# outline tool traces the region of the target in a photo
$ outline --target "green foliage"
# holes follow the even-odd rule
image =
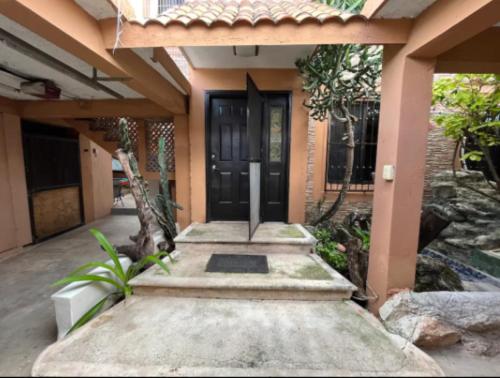
[[[433,105],[437,105],[440,112],[433,117],[436,123],[444,128],[444,134],[457,142],[469,139],[482,150],[470,151],[461,158],[465,160],[478,161],[484,157],[484,148],[500,145],[500,75],[488,74],[459,74],[441,79],[434,83],[433,92]]]
[[[113,295],[120,299],[130,297],[133,293],[133,288],[128,282],[133,278],[139,274],[148,264],[157,264],[162,270],[168,274],[170,273],[169,269],[165,263],[160,259],[167,256],[173,264],[173,260],[169,254],[165,252],[159,252],[153,255],[149,255],[136,262],[132,263],[125,272],[115,248],[109,241],[98,229],[90,229],[91,234],[95,237],[104,251],[112,261],[112,265],[98,261],[86,263],[71,273],[66,277],[55,282],[52,286],[61,286],[76,282],[100,282],[107,283],[115,287],[115,291],[110,296]],[[102,308],[109,297],[107,296],[93,307],[78,320],[69,332],[73,331],[86,323],[94,317]],[[102,275],[98,274],[83,273],[95,268],[100,268],[106,273],[111,273]]]
[[[318,240],[316,247],[316,252],[333,268],[340,273],[346,275],[348,272],[348,267],[347,254],[337,251],[337,245],[338,243],[333,240],[330,230],[323,228],[317,228],[313,233],[314,237]]]
[[[368,251],[370,247],[370,231],[364,230],[359,227],[354,226],[353,229],[355,236],[361,240],[363,249]]]
[[[303,80],[303,89],[311,96],[305,104],[311,111],[311,116],[317,120],[325,120],[329,114],[345,119],[349,115],[341,110],[343,106],[347,106],[363,98],[371,98],[378,97],[377,88],[379,84],[381,69],[381,48],[377,46],[349,45],[320,45],[311,56],[295,61]]]
[[[366,0],[321,0],[320,2],[331,6],[337,9],[345,12],[354,13],[359,13],[363,7]]]

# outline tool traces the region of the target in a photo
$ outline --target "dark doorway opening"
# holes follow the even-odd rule
[[[24,155],[31,223],[33,238],[35,243],[82,225],[83,221],[83,209],[79,143],[78,134],[74,129],[58,127],[23,121],[22,126]]]

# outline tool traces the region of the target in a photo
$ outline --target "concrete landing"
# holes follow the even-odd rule
[[[92,375],[125,376],[151,375],[188,376],[333,376],[393,375],[404,376],[442,376],[442,371],[434,361],[416,347],[389,333],[367,312],[350,302],[263,301],[150,297],[135,296],[111,309],[65,339],[51,346],[40,355],[32,370],[33,376],[75,376]]]
[[[317,240],[300,224],[287,224],[279,222],[267,222],[259,225],[252,239],[248,241],[248,222],[211,222],[209,223],[193,223],[180,233],[175,239],[176,249],[182,251],[205,253],[234,253],[257,254],[286,253],[308,254],[313,250]]]
[[[136,295],[160,295],[180,297],[245,299],[286,299],[309,300],[332,300],[349,299],[356,287],[341,275],[330,267],[316,255],[284,254],[271,254],[267,255],[269,270],[268,274],[240,273],[209,273],[205,272],[208,261],[211,255],[206,253],[188,252],[176,252],[175,257],[176,262],[172,264],[165,260],[171,270],[171,274],[167,275],[156,265],[130,281]]]

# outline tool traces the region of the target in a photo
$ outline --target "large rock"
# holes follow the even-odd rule
[[[429,292],[425,293],[401,292],[390,298],[380,309],[380,317],[388,330],[401,336],[419,346],[426,347],[446,346],[457,342],[465,335],[468,343],[472,344],[476,340],[481,343],[486,343],[485,338],[482,334],[492,332],[496,333],[500,331],[500,293],[496,292]],[[488,345],[488,349],[482,346],[481,350],[499,350]],[[474,333],[481,333],[478,337],[474,339]]]
[[[500,247],[500,227],[499,229],[493,230],[489,233],[486,235],[481,235],[475,238],[474,241],[477,246],[482,249],[487,250],[492,250],[499,249]]]
[[[440,291],[463,291],[464,289],[459,275],[449,267],[443,261],[424,255],[418,255],[417,261],[415,287],[415,292]]]
[[[432,177],[431,184],[433,197],[427,200],[425,207],[432,210],[451,222],[428,247],[451,258],[480,269],[485,269],[477,265],[473,257],[476,250],[487,251],[500,249],[500,194],[493,189],[484,178],[483,172],[471,171],[457,171],[458,182],[453,176],[452,171],[444,171]],[[491,263],[500,267],[500,259]],[[486,194],[485,196],[471,189],[471,187]]]
[[[420,347],[429,348],[443,347],[452,345],[461,340],[461,333],[455,328],[450,326],[444,322],[439,321],[438,319],[426,316],[419,317],[411,335],[409,335],[411,341],[416,345]]]

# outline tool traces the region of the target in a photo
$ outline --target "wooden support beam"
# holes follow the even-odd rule
[[[406,47],[409,56],[423,58],[434,58],[488,29],[500,21],[500,1],[496,0],[476,0],[472,1],[460,0],[449,0],[445,1],[439,1],[435,3],[423,12],[416,20]]]
[[[387,0],[367,0],[364,5],[361,11],[361,14],[369,19],[376,16],[377,12],[380,11],[383,6],[389,1]]]
[[[131,78],[123,83],[164,108],[173,114],[186,114],[186,103],[184,95],[140,58],[129,54],[132,58],[130,63],[121,64],[105,46],[98,21],[91,16],[74,1],[62,0],[41,1],[37,0],[12,0],[8,1],[0,1],[0,13],[30,30],[101,71],[112,77],[127,77]]]
[[[19,112],[19,108],[17,102],[8,98],[1,96],[0,97],[0,113],[18,114]]]
[[[345,22],[340,20],[333,20],[320,24],[311,22],[298,25],[294,22],[281,23],[277,25],[266,23],[262,23],[255,26],[240,24],[232,26],[222,25],[216,25],[209,27],[199,24],[194,24],[188,27],[181,25],[173,24],[166,27],[157,23],[149,23],[144,26],[138,23],[126,22],[121,30],[119,48],[133,48],[175,46],[223,46],[246,45],[308,45],[350,43],[371,44],[405,44],[412,25],[412,20],[373,20],[367,21],[363,16],[355,16]],[[116,21],[112,19],[100,20],[100,23],[106,48],[110,49],[114,48],[116,40]]]
[[[162,65],[162,66],[166,71],[182,88],[189,96],[191,93],[191,85],[172,58],[171,58],[165,48],[155,48],[153,52],[153,59]]]
[[[28,118],[48,119],[61,118],[88,118],[101,117],[128,116],[136,118],[147,117],[168,117],[172,115],[163,108],[148,100],[139,99],[135,100],[113,100],[71,101],[16,101],[14,105],[21,117]]]
[[[500,28],[494,27],[485,31],[454,48],[438,56],[436,67],[436,72],[441,73],[495,73],[500,74],[500,49],[493,47],[499,44],[500,38]]]

